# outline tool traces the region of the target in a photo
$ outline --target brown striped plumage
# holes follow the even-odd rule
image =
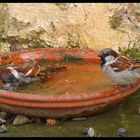
[[[116,61],[112,64],[109,66],[113,68],[118,68],[113,70],[116,72],[118,72],[128,69],[134,70],[135,69],[140,68],[140,62],[139,62],[132,60],[127,57],[119,55],[117,61]]]
[[[99,54],[100,59],[101,57],[101,67],[102,71],[106,74],[109,79],[113,81],[113,83],[121,85],[128,85],[133,83],[137,80],[140,79],[140,61],[132,60],[127,57],[120,55],[115,51],[110,48],[104,48]]]

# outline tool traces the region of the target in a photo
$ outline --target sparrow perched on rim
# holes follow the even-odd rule
[[[100,58],[101,63],[101,67],[102,71],[106,74],[108,78],[112,80],[114,84],[123,86],[124,85],[128,85],[133,83],[137,80],[140,79],[140,62],[135,60],[132,60],[127,57],[121,55],[117,53],[117,52],[110,48],[106,48],[102,50],[98,55]]]

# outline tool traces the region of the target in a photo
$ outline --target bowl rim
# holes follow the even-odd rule
[[[70,94],[54,95],[37,95],[25,93],[20,93],[11,91],[1,90],[0,91],[0,103],[8,104],[9,105],[20,106],[38,108],[73,108],[87,106],[91,106],[101,104],[108,102],[112,102],[113,100],[117,100],[125,97],[131,94],[135,91],[140,87],[139,81],[134,82],[136,83],[127,86],[121,87],[112,87],[108,89],[97,92],[87,93]],[[93,63],[99,64],[100,59],[99,59],[97,51],[92,50],[94,49],[89,49],[69,48],[39,48],[37,49],[30,49],[26,50],[7,53],[4,53],[0,55],[0,56],[2,60],[3,56],[8,56],[9,59],[10,57],[10,61],[16,62],[18,63],[24,60],[26,61],[32,57],[36,57],[33,59],[39,60],[38,57],[39,59],[42,55],[45,59],[52,61],[50,60],[63,60],[65,55],[66,56],[68,55],[76,57],[75,58],[81,58],[84,62],[90,61],[95,62]],[[2,62],[2,64],[7,63],[7,59],[6,61]]]

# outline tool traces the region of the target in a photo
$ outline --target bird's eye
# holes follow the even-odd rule
[[[107,54],[105,53],[103,53],[103,56],[107,56]]]

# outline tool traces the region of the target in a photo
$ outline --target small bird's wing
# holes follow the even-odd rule
[[[132,70],[136,69],[140,69],[140,63],[136,63],[134,64],[133,64],[131,68]]]
[[[131,69],[140,69],[140,61],[138,60],[131,60],[131,62],[133,65]]]
[[[123,56],[119,56],[117,60],[112,64],[110,66],[115,72],[119,72],[123,71],[127,69],[133,69],[140,68],[140,63],[134,62],[130,59],[127,57]]]

